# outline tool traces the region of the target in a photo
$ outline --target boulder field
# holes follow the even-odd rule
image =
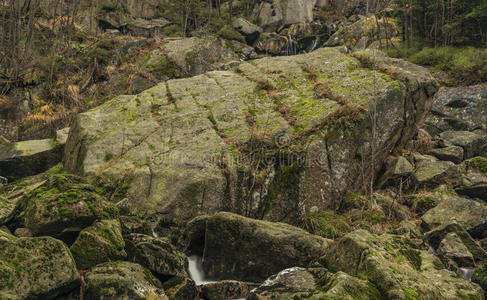
[[[120,203],[121,213],[141,216],[153,215],[180,224],[200,214],[209,214],[222,210],[273,221],[298,222],[304,213],[321,208],[335,208],[337,200],[351,190],[361,190],[367,187],[392,149],[405,144],[416,132],[430,106],[438,85],[426,69],[401,60],[389,58],[380,52],[368,50],[349,54],[344,47],[320,49],[311,53],[289,57],[266,58],[242,63],[232,70],[211,72],[190,78],[166,81],[136,96],[119,96],[101,106],[76,116],[72,124],[64,155],[64,169],[82,176],[95,176],[126,184],[126,193]]]

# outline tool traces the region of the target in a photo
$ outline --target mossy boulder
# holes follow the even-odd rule
[[[258,282],[264,280],[269,276],[283,269],[295,266],[305,266],[315,258],[323,254],[330,241],[326,239],[308,233],[298,228],[282,223],[274,223],[246,218],[238,215],[222,212],[208,218],[206,222],[205,241],[203,256],[203,267],[208,278],[227,279],[233,279],[250,282]]]
[[[80,285],[80,278],[74,261],[66,245],[60,241],[50,237],[28,238],[17,238],[0,229],[0,298],[5,299],[54,299],[59,296],[68,293],[76,288]]]
[[[84,229],[80,232],[78,237],[70,248],[71,251],[79,269],[86,270],[98,264],[112,260],[124,259],[127,255],[124,249],[125,245],[123,238],[119,221],[115,220],[102,220],[96,222],[91,226]]]
[[[475,157],[464,162],[468,171],[463,175],[462,185],[456,188],[455,191],[460,195],[466,196],[472,198],[477,198],[482,200],[487,201],[487,158],[483,157]]]
[[[434,188],[442,184],[448,184],[452,186],[458,186],[461,181],[461,168],[452,162],[448,161],[420,161],[416,163],[416,169],[414,173],[414,178],[417,183],[420,187]]]
[[[329,248],[326,254],[321,260],[330,271],[344,271],[351,275],[365,278],[378,289],[383,298],[390,299],[458,299],[459,295],[464,295],[473,299],[482,299],[483,293],[480,287],[459,277],[454,273],[445,269],[442,263],[435,256],[417,248],[407,237],[392,235],[375,236],[362,229],[351,233],[344,237]]]
[[[66,146],[64,165],[66,169],[80,175],[102,175],[117,181],[130,179],[122,214],[140,216],[159,215],[181,224],[197,216],[224,210],[273,221],[283,221],[296,224],[310,211],[335,208],[346,193],[364,188],[377,173],[392,149],[404,145],[416,132],[438,87],[436,82],[427,70],[403,61],[390,58],[379,52],[365,51],[348,56],[344,48],[322,48],[308,54],[285,57],[265,58],[239,64],[235,71],[216,71],[193,77],[164,82],[136,96],[120,96],[75,117]],[[191,74],[200,74],[212,60],[204,52],[218,52],[213,49],[202,51],[190,41],[170,41],[164,45],[164,54],[178,66],[186,66]],[[193,69],[185,62],[189,56],[202,69]],[[371,129],[374,123],[377,129],[375,136]],[[371,161],[372,168],[362,163]]]
[[[85,274],[85,280],[86,284],[84,298],[88,300],[109,299],[164,300],[169,300],[165,294],[161,283],[152,275],[150,271],[137,264],[129,262],[117,261],[113,261],[95,267]]]
[[[456,233],[452,232],[447,234],[440,244],[436,252],[442,260],[447,268],[454,271],[459,269],[461,267],[473,267],[475,264],[473,255],[463,243]]]
[[[442,201],[434,208],[425,213],[422,218],[422,226],[426,231],[434,229],[444,225],[447,225],[455,221],[468,232],[473,238],[483,238],[487,237],[487,207],[485,204],[469,199],[456,196],[452,196]]]
[[[26,195],[23,200],[23,211],[21,215],[24,225],[35,235],[57,235],[66,230],[79,230],[92,224],[97,219],[104,217],[104,207],[110,206],[103,197],[97,194],[95,189],[92,185],[86,184],[84,180],[76,176],[65,174],[56,174],[49,177],[47,181],[37,188]]]
[[[246,298],[249,292],[249,287],[246,283],[232,280],[225,280],[217,282],[204,284],[201,288],[200,295],[205,299],[211,300],[230,299],[239,299]]]
[[[187,259],[185,255],[177,250],[166,238],[157,238],[141,234],[131,234],[126,237],[127,242],[126,245],[129,260],[140,264],[149,269],[160,278],[165,278],[167,279],[176,276],[188,276],[186,272]]]

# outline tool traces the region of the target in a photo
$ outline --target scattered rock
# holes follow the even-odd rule
[[[434,249],[438,249],[441,243],[445,238],[448,234],[453,233],[458,237],[472,255],[477,263],[482,262],[487,260],[487,252],[479,246],[479,245],[470,235],[466,230],[456,223],[452,223],[440,226],[430,231],[425,233],[426,240],[429,242],[430,246]]]
[[[119,221],[115,220],[102,220],[96,222],[91,226],[84,229],[80,232],[78,237],[70,249],[76,262],[78,268],[82,270],[86,270],[98,264],[112,260],[124,259],[127,255],[124,249],[125,245],[123,238]]]
[[[0,299],[54,299],[71,291],[80,285],[80,277],[76,268],[76,265],[67,248],[62,242],[51,237],[27,238],[17,238],[1,230],[0,231]]]
[[[462,162],[464,158],[464,151],[462,147],[456,146],[449,146],[451,147],[439,148],[433,149],[428,152],[432,155],[433,155],[439,159],[445,161],[450,161],[456,164],[458,164]]]
[[[295,45],[291,44],[289,38],[275,33],[262,33],[257,41],[256,40],[255,47],[258,52],[267,54],[276,55],[280,55],[291,54],[290,51],[292,52]],[[296,53],[291,53],[294,54]]]
[[[435,135],[448,130],[463,130],[472,131],[479,128],[487,132],[487,84],[482,84],[466,87],[453,87],[455,88],[442,87],[434,97],[431,113],[427,117],[425,123],[427,128],[431,134]]]
[[[305,266],[313,259],[323,254],[330,241],[308,233],[298,228],[282,223],[274,223],[256,220],[229,213],[222,212],[208,218],[206,224],[205,244],[203,262],[205,272],[209,278],[224,279],[230,278],[250,282],[257,282],[265,280],[269,276],[289,267],[296,266]]]
[[[14,232],[14,235],[17,237],[31,237],[33,236],[31,231],[29,229],[25,228],[16,228]]]
[[[438,186],[442,184],[448,184],[453,186],[457,186],[461,181],[461,175],[460,168],[452,162],[448,161],[432,161],[424,160],[416,163],[416,169],[414,175],[418,185],[422,187],[434,187]]]
[[[369,282],[375,286],[382,294],[382,298],[391,299],[457,299],[460,292],[467,297],[482,297],[483,292],[478,286],[460,278],[454,273],[445,269],[439,259],[423,250],[416,249],[409,239],[401,236],[387,234],[376,237],[364,230],[358,230],[348,234],[329,248],[322,261],[330,271],[343,271],[353,276],[364,274]]]
[[[86,285],[84,299],[92,300],[101,299],[127,299],[144,300],[148,299],[159,300],[168,300],[160,282],[148,270],[137,264],[119,261],[112,261],[92,268],[85,276]]]
[[[473,157],[478,154],[478,150],[482,146],[487,143],[486,137],[471,132],[465,131],[447,131],[440,134],[440,138],[451,144],[462,147],[464,150],[464,159],[468,159]]]
[[[443,225],[447,225],[455,221],[468,232],[473,238],[482,238],[487,237],[487,206],[476,201],[461,197],[453,196],[442,201],[434,208],[425,213],[422,218],[423,223],[422,226],[427,230],[432,230]]]
[[[168,26],[172,24],[171,22],[163,18],[152,19],[148,20],[142,18],[138,18],[123,25],[122,31],[129,33],[134,36],[146,37],[149,38],[153,37],[157,35],[161,35],[163,29]]]

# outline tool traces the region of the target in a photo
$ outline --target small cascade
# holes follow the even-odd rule
[[[156,233],[154,229],[152,229],[152,233],[153,237],[158,238],[159,236],[157,232]]]
[[[288,56],[296,55],[297,53],[297,48],[296,43],[293,38],[292,35],[288,35],[287,37],[286,54]]]
[[[316,37],[308,48],[307,51],[308,53],[314,51],[317,47],[321,39],[319,38],[321,37]]]
[[[462,273],[461,277],[467,280],[471,281],[473,275],[475,271],[475,268],[469,267],[463,267],[459,268]]]
[[[217,281],[206,280],[204,272],[202,262],[202,256],[193,255],[188,257],[188,268],[189,274],[191,278],[196,284],[197,285],[203,285],[209,283],[215,282]]]

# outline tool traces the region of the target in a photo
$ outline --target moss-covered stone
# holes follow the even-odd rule
[[[442,269],[441,263],[435,263],[436,257],[423,250],[416,249],[413,243],[406,237],[393,235],[374,236],[362,229],[349,234],[330,247],[322,261],[332,271],[344,271],[354,276],[362,277],[374,285],[385,299],[457,299],[458,292],[474,299],[480,299],[484,296],[480,288],[466,280],[457,277],[455,273]]]
[[[0,298],[5,299],[53,299],[68,292],[80,285],[80,277],[76,269],[76,265],[67,247],[60,241],[50,237],[28,238],[17,238],[1,230],[0,231]]]
[[[85,295],[86,299],[129,299],[144,300],[148,299],[159,300],[168,300],[160,282],[148,270],[137,264],[119,261],[114,261],[99,265],[91,269],[85,276],[86,287],[85,288]]]
[[[78,237],[70,248],[71,251],[79,269],[86,270],[98,264],[111,260],[124,259],[127,255],[124,249],[125,247],[125,243],[123,239],[119,221],[115,220],[102,220],[96,222],[91,226],[86,228],[80,232]]]
[[[103,216],[104,202],[104,198],[97,194],[93,186],[86,184],[84,180],[76,176],[65,174],[56,174],[50,176],[47,181],[24,197],[23,204],[24,209],[22,214],[24,225],[31,230],[34,235],[55,235],[60,233],[67,228],[82,228],[88,226],[95,220]]]

